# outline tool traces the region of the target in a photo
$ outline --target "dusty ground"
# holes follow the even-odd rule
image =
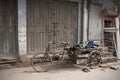
[[[115,70],[108,68],[104,68],[90,69],[90,72],[83,72],[82,69],[83,67],[71,65],[61,65],[52,67],[52,69],[50,71],[46,72],[38,73],[34,72],[32,68],[31,67],[15,68],[3,70],[0,70],[0,80],[120,80],[120,64],[118,64],[114,66],[118,68],[119,69]]]

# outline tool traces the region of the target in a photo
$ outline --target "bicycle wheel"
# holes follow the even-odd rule
[[[100,64],[101,64],[102,60],[101,61],[101,56],[100,51],[95,50],[93,51],[89,54],[89,56],[87,62],[88,66],[96,66]]]
[[[45,72],[49,70],[51,63],[52,65],[52,60],[51,56],[43,54],[37,53],[39,54],[34,55],[32,59],[31,60],[32,68],[37,72]]]

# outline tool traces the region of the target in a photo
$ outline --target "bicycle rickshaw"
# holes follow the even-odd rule
[[[52,65],[56,63],[58,64],[62,62],[67,62],[68,60],[72,62],[70,63],[76,64],[76,60],[79,58],[85,58],[87,59],[86,66],[95,66],[99,64],[101,64],[102,60],[101,59],[101,49],[95,48],[82,48],[78,45],[74,45],[73,47],[69,47],[69,43],[67,42],[63,42],[59,45],[57,46],[51,47],[51,44],[54,44],[55,45],[55,43],[49,42],[49,43],[46,49],[45,53],[39,53],[35,54],[31,60],[32,66],[33,69],[38,72],[44,71],[48,71],[50,69],[50,65]],[[62,50],[63,51],[57,52],[53,51],[52,53],[50,50],[58,47],[60,48],[61,46]],[[80,55],[88,55],[86,56],[80,57]]]

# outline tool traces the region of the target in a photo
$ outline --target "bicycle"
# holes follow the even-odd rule
[[[51,47],[51,44],[55,44],[56,43],[49,42],[49,43],[45,51],[45,53],[39,53],[35,54],[31,60],[32,68],[37,72],[45,72],[49,70],[51,65],[53,64],[53,61],[62,62],[64,62],[65,57],[64,59],[64,57],[65,53],[69,53],[65,51],[69,50],[68,49],[68,42],[62,42],[61,45],[55,46],[56,47]],[[56,53],[50,52],[50,49],[56,48],[57,47],[63,47],[63,49],[61,53]]]

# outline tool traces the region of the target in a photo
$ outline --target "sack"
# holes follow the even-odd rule
[[[86,48],[93,48],[94,46],[94,40],[89,40],[87,46],[86,44]]]

